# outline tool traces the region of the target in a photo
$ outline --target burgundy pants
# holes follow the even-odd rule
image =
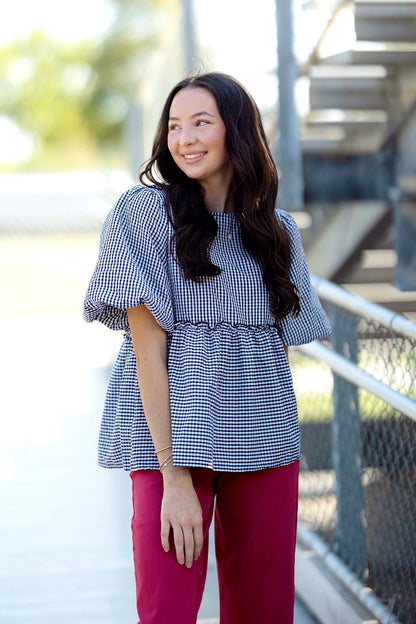
[[[215,541],[219,587],[221,624],[292,624],[294,604],[294,559],[295,553],[299,463],[295,462],[287,466],[260,471],[240,473],[221,473],[206,469],[191,469],[193,482],[201,504],[203,515],[204,547],[199,558],[189,569],[177,563],[173,543],[168,554],[162,548],[160,538],[160,512],[163,487],[161,473],[150,470],[132,472],[134,514],[132,521],[133,544],[139,624],[195,624],[204,588],[207,566],[209,529],[213,514],[215,499]]]

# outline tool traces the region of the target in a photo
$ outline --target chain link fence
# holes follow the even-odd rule
[[[416,325],[403,318],[405,330],[395,330],[387,320],[395,315],[366,302],[362,311],[347,309],[329,299],[317,288],[332,323],[333,334],[325,346],[343,357],[344,365],[357,367],[357,375],[363,374],[363,384],[354,383],[343,375],[333,372],[328,364],[310,357],[308,350],[300,348],[291,357],[295,387],[298,399],[302,433],[302,453],[300,483],[299,516],[305,525],[322,539],[332,551],[365,586],[370,588],[392,618],[387,620],[410,624],[416,622],[416,404],[415,372],[416,368]],[[383,398],[365,388],[369,376],[379,385]],[[381,309],[386,319],[376,320],[368,311],[371,307]],[[402,400],[406,414],[396,408]],[[329,285],[334,291],[343,289]]]

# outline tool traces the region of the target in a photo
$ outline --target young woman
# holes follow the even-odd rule
[[[132,523],[138,611],[141,624],[195,624],[206,577],[209,526],[215,510],[215,541],[219,583],[221,624],[290,624],[293,620],[298,467],[300,454],[297,412],[286,348],[328,335],[329,323],[311,284],[298,229],[289,214],[275,209],[278,180],[257,107],[248,92],[233,78],[216,72],[185,79],[173,88],[165,103],[154,142],[152,156],[140,178],[142,185],[125,192],[111,211],[103,228],[98,262],[86,295],[84,314],[87,321],[98,320],[113,329],[124,329],[125,337],[109,383],[99,441],[99,464],[131,471],[134,513]]]

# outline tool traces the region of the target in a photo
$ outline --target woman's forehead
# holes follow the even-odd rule
[[[170,117],[178,117],[195,115],[199,113],[207,113],[215,116],[219,115],[218,107],[214,96],[209,90],[203,87],[186,87],[188,88],[181,89],[174,97],[171,104],[169,114]]]

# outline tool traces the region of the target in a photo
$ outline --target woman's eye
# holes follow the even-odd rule
[[[205,125],[207,125],[209,122],[206,120],[201,119],[196,122],[197,127],[198,126]]]
[[[179,128],[178,124],[171,124],[168,126],[168,130],[171,131],[175,131],[179,129]]]

